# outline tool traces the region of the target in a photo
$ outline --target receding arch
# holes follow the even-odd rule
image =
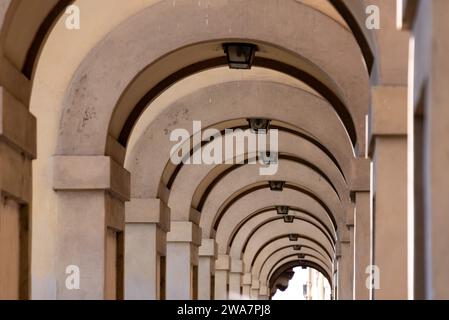
[[[257,252],[259,247],[265,243],[267,243],[288,235],[296,233],[300,234],[305,237],[315,240],[317,244],[325,250],[329,256],[332,256],[334,251],[334,247],[330,245],[320,231],[312,225],[305,223],[300,223],[296,221],[290,224],[286,224],[282,221],[275,221],[261,228],[252,236],[246,249],[242,254],[242,259],[245,266],[250,264],[253,258]],[[278,230],[275,232],[272,230]]]
[[[303,208],[305,212],[311,212],[320,217],[326,217],[326,212],[320,205],[311,198],[306,195],[293,190],[285,190],[279,194],[265,189],[261,189],[251,193],[245,196],[238,202],[231,206],[223,217],[218,226],[215,237],[219,245],[219,252],[225,252],[228,250],[224,246],[232,233],[236,229],[240,222],[244,220],[248,213],[255,212],[262,208],[271,207],[278,205],[287,205],[287,206]],[[209,217],[205,216],[209,220],[201,219],[200,225],[203,229],[203,236],[209,236],[211,234],[213,224]]]
[[[189,219],[188,214],[192,207],[198,210],[202,192],[203,193],[208,190],[207,196],[217,186],[220,181],[220,187],[232,180],[231,174],[236,175],[242,170],[246,171],[248,170],[239,165],[235,166],[229,165],[213,166],[215,165],[204,165],[202,166],[183,166],[177,176],[177,178],[171,186],[170,196],[170,200],[172,211],[172,216],[177,220]],[[344,207],[348,206],[349,196],[349,190],[338,171],[332,163],[322,152],[307,141],[299,139],[295,136],[289,133],[280,132],[279,136],[281,161],[293,162],[289,158],[284,160],[282,154],[294,152],[301,149],[301,156],[305,157],[308,161],[312,161],[322,169],[319,170],[326,174],[335,186],[338,192]],[[265,178],[274,180],[277,176]],[[192,187],[192,184],[198,184],[198,187]],[[256,178],[256,180],[266,180],[263,178]],[[287,177],[277,175],[282,179]],[[247,182],[241,182],[243,187]],[[299,165],[295,163],[290,164],[293,166]],[[283,171],[281,166],[279,172]]]
[[[236,190],[234,194],[223,203],[218,210],[214,220],[213,230],[217,230],[221,220],[231,206],[247,195],[253,192],[260,190],[269,189],[268,182],[264,181],[253,185],[247,185],[243,188],[239,190]],[[331,221],[334,232],[337,228],[337,220],[333,214],[339,215],[330,210],[328,205],[318,196],[313,192],[302,186],[288,181],[284,187],[284,190],[293,190],[306,195],[314,200],[324,209],[327,214],[327,218]],[[205,210],[204,215],[209,212]],[[326,218],[324,221],[329,222]],[[301,184],[306,185],[307,183]]]
[[[312,262],[316,265],[320,266],[326,272],[322,274],[328,275],[332,274],[332,269],[324,268],[322,264],[321,260],[312,255],[308,255],[303,259],[298,259],[296,254],[293,253],[291,254],[280,255],[277,259],[275,258],[264,266],[259,279],[264,282],[268,282],[272,275],[279,267],[287,262],[298,260],[302,262],[299,263],[308,262]]]
[[[230,253],[235,256],[236,250],[231,249],[235,246],[239,246],[239,241],[245,239],[243,247],[246,247],[246,244],[249,238],[250,232],[248,232],[248,229],[252,229],[254,225],[262,225],[270,222],[273,217],[273,213],[276,213],[276,207],[270,207],[268,208],[264,208],[255,212],[249,214],[239,225],[233,232],[230,237],[228,241],[228,247],[230,247]],[[322,228],[326,229],[330,237],[332,238],[332,233],[321,220],[312,213],[305,210],[301,208],[294,207],[290,207],[290,213],[294,215],[306,218],[310,218],[318,224],[320,224]]]
[[[218,106],[216,112],[207,116],[219,118],[223,121],[227,119],[245,119],[252,115],[262,116],[275,119],[280,117],[285,123],[298,121],[297,125],[317,136],[321,135],[316,130],[322,131],[320,140],[325,140],[339,160],[345,172],[349,175],[353,154],[349,141],[333,111],[320,99],[313,95],[308,94],[291,87],[270,83],[227,83],[211,88],[204,89],[177,102],[171,109],[166,111],[155,121],[141,138],[139,143],[134,147],[132,159],[140,158],[138,162],[130,159],[130,172],[142,172],[133,180],[133,188],[140,197],[157,197],[160,187],[161,178],[160,173],[170,161],[167,156],[170,152],[170,144],[167,136],[172,128],[187,127],[192,126],[191,121],[197,117],[203,120],[204,128],[218,122],[208,123],[208,119],[204,118],[205,111],[210,103],[210,97],[221,97],[217,103],[227,106],[226,110]],[[329,124],[327,128],[317,128],[313,126],[306,119],[306,112],[313,112],[312,118],[317,116],[321,111],[322,109],[322,120],[328,117]],[[267,101],[285,101],[285,97],[289,97],[289,102],[284,104],[285,115],[275,115],[276,110],[271,109],[271,105],[267,105]],[[245,110],[240,109],[234,104],[235,99],[246,105]],[[312,100],[315,104],[313,108],[308,111],[306,105],[310,105]],[[184,115],[185,106],[189,106],[188,114]],[[160,152],[154,153],[150,148],[157,148]],[[234,93],[233,97],[227,94],[228,90]],[[176,119],[174,126],[170,119]],[[303,101],[299,106],[295,101]],[[249,94],[255,92],[254,96]],[[292,116],[297,113],[297,117]]]
[[[228,180],[232,178],[231,174],[235,176],[237,170],[241,170],[241,166],[223,165],[217,166],[213,165],[191,166],[186,165],[182,167],[171,187],[170,197],[172,205],[172,214],[177,220],[188,219],[187,215],[191,207],[199,210],[204,208],[204,203],[200,208],[201,198],[210,193],[220,180],[221,185],[227,177]],[[343,178],[331,161],[317,148],[312,144],[289,133],[285,133],[281,131],[279,134],[279,149],[281,161],[290,161],[290,156],[285,159],[282,155],[298,153],[297,157],[307,158],[307,162],[313,162],[329,179],[338,191],[338,196],[346,207],[349,200],[349,190]],[[189,181],[198,181],[197,186],[193,187]],[[274,177],[267,177],[267,179],[274,179]],[[283,171],[282,167],[279,172]],[[135,170],[130,168],[132,172]]]
[[[276,270],[270,275],[268,283],[268,287],[272,289],[273,293],[273,286],[277,281],[280,276],[286,271],[295,267],[302,267],[306,268],[308,267],[316,270],[323,274],[323,275],[328,281],[332,288],[333,284],[331,274],[327,274],[327,272],[322,267],[315,263],[310,261],[300,261],[292,259],[286,259],[290,261],[282,261],[285,263],[279,266],[278,266]]]
[[[298,258],[298,252],[294,251],[292,247],[288,247],[277,251],[271,254],[263,263],[260,270],[253,270],[253,274],[257,277],[262,281],[267,282],[275,267],[280,263],[278,262],[290,258],[295,258],[299,260],[313,260],[330,274],[332,269],[332,263],[326,263],[314,250],[306,249],[308,250],[303,250],[304,258]]]
[[[160,42],[161,46],[153,46],[151,41],[159,41],[165,30],[176,30],[176,26],[169,26],[171,19],[161,18],[160,12],[172,7],[171,1],[163,1],[129,19],[107,37],[85,60],[73,80],[64,104],[66,111],[63,116],[61,130],[62,135],[57,152],[73,154],[108,154],[106,143],[108,131],[113,138],[117,138],[115,127],[121,131],[122,126],[114,124],[117,120],[122,121],[127,118],[126,112],[114,111],[125,90],[143,69],[166,54],[190,44],[214,39],[229,39],[229,30],[218,24],[198,28],[199,21],[194,17],[203,17],[203,8],[189,3],[176,7],[177,13],[186,20],[177,20],[178,25],[183,24],[183,28],[178,28],[178,41]],[[349,33],[334,21],[306,6],[293,1],[287,1],[281,8],[272,2],[258,0],[257,6],[239,7],[246,14],[237,16],[229,14],[229,18],[240,19],[245,15],[245,20],[252,15],[258,15],[257,10],[266,10],[275,5],[279,14],[277,18],[283,20],[294,14],[294,23],[305,24],[312,18],[319,21],[320,29],[315,31],[323,34],[314,34],[314,39],[321,38],[320,47],[324,44],[331,49],[314,51],[314,41],[310,39],[310,33],[291,33],[283,27],[279,30],[278,46],[286,48],[287,57],[293,42],[300,46],[307,44],[300,53],[308,62],[302,61],[300,69],[316,75],[321,74],[318,78],[330,86],[338,89],[332,90],[340,95],[353,113],[354,122],[359,136],[364,136],[364,118],[367,112],[362,110],[359,106],[367,106],[369,96],[365,89],[368,77],[361,63],[355,63],[361,55],[357,44]],[[257,39],[264,42],[264,24],[260,25],[256,25],[233,32],[234,39]],[[233,11],[233,5],[228,3],[224,7],[215,2],[207,10],[211,20],[216,14],[222,16]],[[338,46],[345,46],[345,56],[320,57]],[[83,121],[80,115],[85,113],[87,104],[91,113],[95,113],[95,121]],[[133,43],[140,44],[136,47],[122,46],[121,36],[130,41],[129,37],[133,37]],[[346,72],[352,73],[351,83],[337,72],[343,65]],[[114,93],[101,98],[98,95],[107,88],[115,88]],[[156,30],[155,24],[161,27],[154,38],[141,30]],[[183,62],[187,65],[192,63],[186,54]],[[364,139],[358,139],[361,149],[363,149]],[[239,20],[232,24],[236,27],[244,21]],[[334,31],[331,38],[326,30],[330,29]],[[284,40],[280,34],[289,35]],[[177,70],[167,70],[169,75]],[[354,90],[354,86],[360,86],[360,90]],[[321,41],[328,36],[330,41]],[[72,143],[77,140],[76,149]],[[111,131],[108,130],[111,118]],[[119,72],[120,77],[112,75]],[[320,70],[313,66],[320,65]],[[243,29],[246,35],[240,34]],[[109,55],[112,50],[115,56]],[[214,10],[220,6],[219,12]],[[301,30],[299,25],[295,30]],[[299,41],[293,41],[297,36]],[[96,58],[101,56],[101,61]]]
[[[263,227],[267,227],[275,225],[278,219],[273,219],[277,216],[275,212],[267,212],[250,220],[241,230],[237,235],[229,250],[229,255],[236,259],[240,259],[243,252],[245,252],[248,244],[256,232]],[[323,242],[321,242],[310,236],[295,231],[291,233],[295,235],[302,241],[308,241],[315,248],[330,260],[332,260],[332,256],[331,252],[326,250],[325,244],[329,244],[333,247],[335,243],[332,239],[326,238],[322,238]],[[309,223],[316,227],[317,227],[318,221],[314,219],[310,219],[308,215],[301,212],[295,212],[294,215],[298,221],[293,221],[300,223]],[[258,244],[258,249],[255,253],[250,265],[254,265],[254,260],[263,249],[272,243],[278,241],[286,241],[287,237],[279,237],[275,236],[271,242],[262,242],[263,244]],[[325,233],[322,229],[317,228],[319,232]]]
[[[253,263],[251,264],[252,272],[257,271],[256,273],[259,274],[262,267],[268,258],[277,252],[284,249],[293,247],[298,245],[302,246],[301,251],[296,251],[297,254],[303,253],[303,248],[313,251],[316,256],[323,260],[323,262],[332,263],[332,260],[314,243],[308,239],[300,238],[296,241],[291,241],[287,238],[280,238],[264,246],[253,259]]]

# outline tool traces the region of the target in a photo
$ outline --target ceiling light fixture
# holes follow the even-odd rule
[[[223,45],[224,51],[227,57],[228,64],[231,69],[251,69],[255,56],[257,50],[257,46],[252,44],[244,43],[225,43]]]
[[[252,133],[265,133],[265,135],[268,131],[270,126],[271,120],[267,119],[259,118],[252,118],[247,120]]]
[[[269,181],[269,186],[271,191],[273,191],[282,192],[285,185],[285,181]]]
[[[277,214],[282,215],[288,215],[289,211],[289,207],[287,206],[276,206],[276,208]]]

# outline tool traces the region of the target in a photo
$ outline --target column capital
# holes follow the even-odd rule
[[[231,258],[231,262],[230,271],[232,273],[242,273],[244,269],[243,266],[243,261],[239,259]]]
[[[193,245],[200,246],[201,244],[201,228],[197,225],[191,222],[187,221],[171,221],[170,230],[167,235],[167,242],[183,242],[192,243]]]
[[[92,190],[106,190],[118,198],[124,201],[129,200],[130,194],[130,173],[111,158],[107,156],[81,156],[62,155],[53,157],[53,187],[55,191],[69,191]]]
[[[268,296],[269,292],[268,291],[268,287],[265,285],[260,285],[259,291],[259,295],[262,296]]]
[[[216,258],[218,250],[217,249],[217,244],[215,241],[215,239],[204,239],[204,237],[201,241],[201,245],[199,248],[199,256],[202,257],[209,257]]]
[[[348,246],[350,246],[350,240],[348,239],[343,239],[345,240],[338,241],[336,244],[336,250],[335,255],[337,259],[340,259],[342,256],[343,247]]]
[[[369,153],[371,157],[373,153],[375,141],[377,137],[400,136],[407,137],[407,99],[408,91],[406,86],[374,86],[372,89],[372,99],[369,136]]]
[[[250,273],[246,273],[244,274],[243,275],[242,280],[242,284],[245,285],[251,285],[252,283],[252,274]]]
[[[355,205],[351,202],[346,209],[346,226],[349,228],[354,226]]]
[[[251,288],[254,289],[260,289],[260,281],[257,279],[258,280],[254,279],[252,280],[252,284]]]
[[[360,191],[369,191],[371,184],[371,167],[370,169],[371,161],[369,158],[355,158],[351,163],[351,175],[349,183],[350,190],[351,194]]]
[[[36,125],[36,118],[29,112],[28,108],[19,101],[3,87],[0,86],[0,140],[4,141],[21,153],[25,154],[28,159],[35,159],[37,154]]]
[[[126,223],[143,224],[157,224],[160,229],[166,232],[170,231],[170,209],[164,202],[159,199],[143,198],[132,198],[130,201],[125,203],[125,207]]]
[[[231,257],[228,255],[218,255],[215,266],[216,266],[215,270],[229,271],[231,267]]]

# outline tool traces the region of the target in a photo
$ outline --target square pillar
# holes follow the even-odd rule
[[[166,291],[166,298],[169,300],[195,300],[199,297],[197,288],[198,282],[198,248],[201,244],[201,230],[198,225],[191,222],[181,221],[171,221],[170,231],[167,236],[167,255],[166,266],[167,270]]]
[[[352,164],[350,187],[351,191],[351,198],[353,205],[347,214],[347,222],[348,227],[353,227],[351,238],[353,249],[354,265],[353,294],[355,300],[370,300],[370,290],[367,282],[369,275],[366,271],[369,270],[372,263],[371,259],[372,255],[372,247],[371,242],[372,238],[371,231],[372,222],[371,215],[371,196],[370,192],[371,186],[371,160],[368,158],[357,158]]]
[[[227,300],[228,298],[229,271],[231,266],[231,258],[227,255],[219,255],[216,262],[215,271],[215,300]]]
[[[258,300],[269,300],[269,289],[266,284],[267,283],[261,283],[260,286]]]
[[[10,92],[4,87],[0,86],[0,300],[30,299],[31,239],[31,215],[32,185],[32,160],[36,158],[36,120],[23,103],[16,99],[14,91]],[[11,84],[10,90],[18,89],[17,84]]]
[[[198,280],[198,300],[212,300],[214,296],[213,280],[215,273],[215,262],[217,251],[217,245],[214,239],[203,239],[199,250]]]
[[[170,210],[160,199],[140,199],[134,198],[125,205],[126,216],[125,264],[125,298],[128,300],[159,300],[165,298],[165,279],[166,233],[168,232],[170,220]]]
[[[375,299],[387,300],[408,299],[408,249],[407,228],[408,224],[407,203],[407,88],[400,86],[393,87],[385,86],[379,86],[372,89],[372,108],[370,146],[370,155],[373,160],[373,175],[374,261],[375,268],[379,271],[379,278],[380,287],[374,288],[373,295]]]
[[[243,275],[242,282],[242,299],[245,300],[249,300],[251,297],[251,293],[252,277],[251,273],[246,273]]]
[[[232,258],[231,261],[231,265],[229,277],[229,299],[232,300],[241,300],[242,296],[242,281],[243,265],[243,261],[241,260]]]
[[[338,257],[338,300],[353,300],[353,255],[351,251],[351,244],[350,240],[346,238],[338,244],[340,248],[340,253]]]
[[[370,300],[370,291],[367,285],[367,280],[369,276],[366,272],[370,265],[372,265],[371,260],[372,253],[371,242],[370,194],[371,192],[356,192],[354,196],[355,204],[355,226],[354,237],[355,241],[354,268],[354,296],[356,300]]]
[[[416,103],[420,103],[418,99],[423,98],[424,102],[423,137],[423,168],[416,168],[420,171],[423,170],[423,188],[417,192],[421,193],[423,204],[421,219],[422,223],[415,221],[417,229],[425,240],[420,243],[424,263],[420,261],[416,263],[415,274],[425,277],[420,281],[424,289],[421,295],[425,299],[445,300],[449,299],[449,245],[449,232],[449,198],[448,194],[449,186],[449,173],[447,169],[448,163],[449,146],[446,140],[449,134],[449,91],[447,86],[449,75],[449,64],[448,60],[449,42],[447,34],[449,22],[447,15],[449,8],[449,2],[442,0],[433,1],[420,1],[413,32],[417,35],[424,34],[428,37],[416,37],[415,70],[415,92],[418,92],[418,88],[427,88],[424,97],[416,96]],[[415,261],[419,259],[420,255],[416,254]],[[417,244],[414,250],[420,250]],[[420,287],[416,284],[415,290]]]
[[[252,280],[251,291],[251,297],[250,295],[251,300],[259,300],[260,285],[260,281],[257,279],[253,278]]]
[[[54,161],[54,189],[57,193],[57,208],[58,216],[57,233],[58,245],[55,259],[57,274],[57,299],[81,300],[86,299],[94,300],[107,299],[123,299],[123,271],[125,203],[129,198],[130,175],[126,170],[109,157],[101,156],[55,156]]]

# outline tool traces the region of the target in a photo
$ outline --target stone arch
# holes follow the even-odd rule
[[[210,97],[220,97],[216,103],[227,106],[226,110],[218,107],[214,114],[209,114],[210,120],[202,117],[203,129],[212,126],[218,129],[222,129],[218,123],[223,122],[228,128],[230,124],[224,121],[238,120],[240,125],[245,123],[247,117],[258,116],[270,118],[286,124],[290,124],[314,135],[321,143],[329,148],[336,158],[346,175],[350,176],[350,166],[354,156],[346,135],[334,113],[324,101],[302,91],[284,85],[264,82],[258,83],[245,82],[243,83],[226,83],[216,87],[207,88],[178,101],[170,110],[166,110],[163,117],[158,118],[142,137],[140,143],[135,146],[132,159],[139,158],[138,162],[130,163],[129,170],[143,173],[133,181],[133,190],[137,191],[139,196],[152,197],[158,196],[161,178],[160,174],[169,163],[174,171],[174,167],[167,158],[171,147],[167,136],[171,129],[191,126],[195,116],[200,117],[210,103]],[[271,108],[267,101],[277,101],[289,96],[289,102],[284,100],[285,115],[276,114]],[[312,113],[310,119],[321,113],[321,121],[329,121],[329,126],[325,128],[318,128],[307,120],[307,110]],[[181,117],[179,113],[183,106],[189,106],[187,118]],[[239,109],[235,104],[236,99],[246,106],[245,110]],[[157,147],[160,153],[152,153],[150,146]],[[167,185],[168,175],[164,174],[163,180]],[[233,91],[233,97],[225,93],[229,90]],[[258,92],[255,96],[249,95],[250,92]],[[299,107],[295,101],[303,101]],[[171,121],[170,113],[176,117]],[[145,177],[143,182],[138,180]],[[176,118],[177,113],[180,118]],[[169,125],[163,129],[165,125]]]
[[[113,144],[115,138],[111,140],[107,140],[107,144],[106,142],[107,147],[104,148],[109,151],[106,152],[106,155],[107,154],[112,156],[117,162],[121,162],[120,160],[122,157],[122,152],[123,150],[119,147],[121,146],[115,146],[118,147],[117,149],[112,148],[112,149],[114,149],[114,153],[111,149],[110,145]],[[105,154],[103,153],[94,153],[94,155],[100,155]],[[120,194],[121,191],[119,189],[118,193]],[[115,154],[119,153],[120,155],[118,156]],[[112,163],[111,167],[115,166]],[[115,151],[118,149],[119,149],[119,152]],[[101,162],[102,164],[105,162]],[[112,130],[111,132],[114,130],[110,129]],[[126,174],[123,175],[126,176]],[[113,191],[116,192],[118,191]],[[338,91],[337,89],[336,91]]]
[[[229,251],[229,255],[233,258],[239,259],[246,248],[248,242],[256,230],[264,226],[277,221],[276,213],[273,211],[266,212],[249,221],[236,236]],[[313,238],[302,235],[294,231],[293,234],[298,235],[299,239],[313,243],[313,247],[317,249],[321,254],[325,255],[328,259],[332,259],[331,252],[326,251],[321,243],[315,241]],[[291,212],[299,222],[310,222],[321,227],[320,231],[324,233],[325,232],[316,219],[311,219],[308,215],[301,212]],[[259,245],[258,250],[255,254],[254,258],[251,260],[249,265],[253,265],[254,259],[261,252],[259,251],[269,244],[263,242],[263,245]],[[281,238],[274,238],[278,241],[286,241],[285,237]]]
[[[328,253],[332,253],[334,250],[334,248],[316,227],[310,224],[305,224],[301,222],[295,222],[291,224],[286,224],[282,221],[274,221],[274,222],[259,229],[251,238],[243,254],[243,261],[245,265],[251,262],[252,258],[257,251],[258,246],[256,245],[253,246],[252,243],[265,243],[271,240],[275,239],[281,235],[286,235],[294,233],[299,233],[310,238],[314,239],[318,242],[321,243]],[[273,235],[272,229],[275,226],[282,229]],[[309,232],[314,229],[317,232]]]
[[[335,230],[337,226],[333,224],[340,219],[337,216],[343,212],[340,201],[331,187],[324,181],[324,188],[325,192],[318,191],[312,184],[320,181],[318,176],[311,169],[310,171],[304,166],[295,164],[294,162],[280,160],[279,165],[278,174],[272,177],[263,177],[255,175],[255,170],[259,170],[258,166],[246,166],[238,169],[224,178],[218,187],[217,186],[211,195],[210,201],[206,201],[203,209],[201,218],[207,222],[201,224],[205,231],[204,236],[209,237],[208,230],[215,229],[215,225],[219,222],[221,217],[216,214],[223,216],[226,214],[226,210],[243,196],[243,194],[247,194],[253,190],[269,189],[268,180],[279,180],[286,181],[285,189],[296,189],[295,186],[300,186],[313,194],[320,195],[319,201],[328,208],[327,215],[323,216],[323,221],[328,228]],[[237,179],[238,174],[241,178],[245,178],[244,185],[236,184],[232,185],[233,179]],[[307,171],[313,175],[310,178],[310,182],[307,181]],[[287,177],[289,169],[294,173]],[[222,190],[221,186],[228,187]],[[218,198],[219,194],[223,198]],[[210,221],[214,224],[209,225]]]
[[[324,268],[319,264],[319,260],[311,256],[309,256],[305,259],[298,262],[298,259],[293,256],[288,256],[288,255],[281,259],[274,264],[270,266],[269,274],[263,277],[261,281],[268,282],[277,269],[288,263],[294,263],[300,266],[311,267],[321,272],[328,279],[332,275],[332,271]]]
[[[291,248],[286,248],[276,252],[267,259],[263,265],[258,276],[260,282],[267,283],[270,277],[275,270],[281,261],[285,261],[285,259],[292,258],[297,258],[298,253]],[[306,257],[300,260],[313,261],[324,269],[325,269],[327,274],[332,274],[332,266],[324,262],[321,257],[316,255],[316,253],[312,250],[304,250]]]
[[[234,230],[245,217],[247,213],[256,212],[262,208],[271,207],[278,205],[288,205],[292,207],[297,207],[302,209],[306,212],[310,212],[315,214],[315,216],[321,217],[326,216],[325,210],[316,202],[306,195],[292,190],[285,190],[281,193],[277,194],[262,189],[251,193],[245,196],[240,200],[231,206],[221,220],[216,233],[216,239],[219,244],[219,249],[221,253],[225,253],[228,249],[222,246],[227,243],[227,240]]]
[[[233,167],[228,165],[222,166],[205,165],[201,166],[183,166],[179,172],[176,179],[171,187],[170,200],[172,212],[187,213],[191,207],[201,211],[205,204],[207,198],[214,188],[210,189],[213,186],[219,185],[217,183],[236,170],[241,170],[240,166]],[[317,148],[312,144],[307,141],[297,137],[293,134],[281,131],[279,134],[279,150],[281,154],[294,154],[296,148],[304,151],[304,154],[297,154],[309,164],[313,162],[316,166],[315,171],[319,172],[323,175],[325,180],[329,179],[328,183],[333,185],[338,192],[338,196],[345,207],[349,198],[349,190],[340,173],[334,164]],[[199,181],[198,186],[193,188],[189,182],[194,180]],[[285,161],[293,162],[298,165],[295,158],[287,158]],[[182,216],[178,216],[177,220]]]
[[[305,249],[307,249],[306,253],[314,253],[314,255],[318,257],[325,262],[328,258],[321,253],[319,248],[316,248],[313,243],[308,243],[302,239],[297,242],[290,242],[287,238],[282,238],[267,245],[264,249],[255,259],[252,269],[252,274],[259,275],[261,270],[267,259],[275,253],[279,251],[284,249],[293,247],[295,245],[301,245]],[[302,251],[296,251],[296,254],[305,253]],[[326,261],[328,262],[331,264],[331,261]],[[330,267],[331,265],[327,265]]]
[[[271,290],[270,294],[273,296],[276,291],[276,284],[280,282],[285,286],[281,278],[284,273],[285,272],[292,269],[296,267],[306,267],[314,269],[322,273],[329,283],[331,287],[333,286],[332,279],[331,275],[328,275],[325,270],[318,265],[312,262],[308,261],[303,261],[299,262],[298,260],[292,260],[288,261],[281,265],[271,274],[267,285]]]
[[[218,24],[203,28],[203,8],[191,5],[178,6],[174,10],[185,10],[181,17],[190,17],[185,21],[177,21],[183,27],[179,38],[166,43],[160,42],[161,46],[155,46],[150,43],[162,39],[164,30],[173,30],[173,28],[163,25],[170,22],[169,18],[160,20],[160,13],[172,6],[172,1],[163,1],[131,18],[102,42],[82,64],[73,80],[64,105],[65,112],[62,120],[61,139],[58,149],[59,153],[107,154],[106,145],[108,131],[115,139],[122,126],[114,123],[128,118],[125,111],[114,111],[119,101],[125,101],[122,94],[136,76],[141,74],[145,67],[168,53],[192,43],[197,43],[209,39],[229,39],[229,29]],[[283,15],[295,15],[294,23],[306,23],[312,17],[322,23],[323,34],[314,36],[321,39],[329,38],[328,27],[335,31],[328,41],[321,41],[320,45],[325,44],[333,48],[343,45],[346,47],[345,54],[341,59],[321,57],[318,55],[333,51],[323,49],[313,52],[314,41],[298,41],[298,45],[309,44],[300,54],[313,63],[316,60],[324,72],[334,77],[334,82],[340,87],[339,91],[354,114],[358,135],[364,136],[364,118],[366,113],[361,110],[360,106],[368,106],[368,95],[363,97],[364,88],[363,83],[367,83],[367,76],[363,67],[353,61],[359,61],[360,51],[357,44],[349,34],[336,23],[306,6],[289,0],[284,6],[277,8],[279,19]],[[233,34],[234,39],[240,38],[264,40],[264,26],[252,26],[245,29],[248,34]],[[274,3],[257,1],[257,6],[248,6],[249,10],[245,13],[250,16],[257,13],[254,8],[268,9]],[[282,27],[279,33],[288,32],[288,39],[279,38],[278,45],[289,49],[292,43],[291,32]],[[339,76],[334,70],[345,66],[346,73],[355,68],[351,82],[347,84],[347,78]],[[151,24],[162,27],[155,37],[150,37],[145,33],[138,30],[158,30],[158,28],[151,28]],[[95,114],[96,121],[84,121],[78,116],[86,113]],[[114,93],[99,99],[98,94],[107,91],[107,88],[115,88]],[[123,45],[122,38],[140,45],[131,47]],[[207,8],[210,19],[214,18],[215,6]],[[225,14],[230,19],[241,19],[244,15]],[[360,87],[357,95],[349,96],[355,91],[353,86]],[[219,9],[232,10],[232,5],[229,4]],[[296,36],[307,37],[310,33],[296,34]],[[236,21],[231,24],[237,27],[242,21]],[[113,73],[120,73],[120,82]],[[166,72],[173,73],[174,71],[167,67]],[[362,148],[364,142],[360,138],[359,143]],[[302,30],[301,26],[296,26],[295,30]],[[76,151],[73,144],[75,140],[77,144]],[[225,13],[220,10],[220,17]],[[195,17],[201,17],[200,22]],[[356,118],[355,113],[361,113]],[[101,61],[96,58],[101,56]],[[101,107],[97,104],[101,101]],[[90,109],[86,110],[86,104]],[[364,98],[365,102],[359,100]]]

